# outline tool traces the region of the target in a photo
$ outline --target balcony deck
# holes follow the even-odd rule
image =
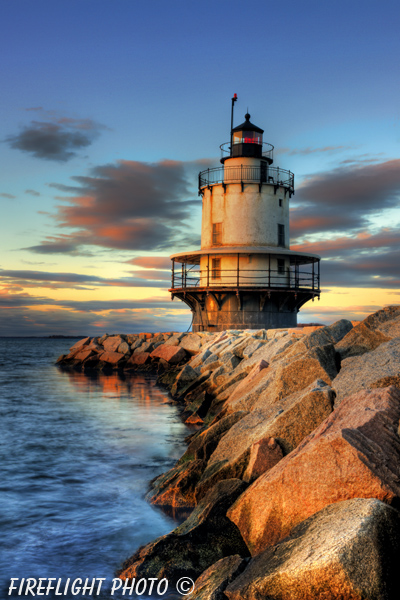
[[[203,193],[205,188],[209,188],[215,185],[241,184],[243,190],[244,184],[251,183],[258,184],[260,189],[264,185],[270,185],[277,189],[281,187],[288,191],[290,195],[294,194],[294,173],[278,167],[272,167],[267,164],[263,164],[259,166],[243,165],[220,167],[205,170],[199,173],[199,194]]]

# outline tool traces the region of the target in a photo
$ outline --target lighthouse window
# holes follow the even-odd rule
[[[283,224],[278,224],[278,245],[281,246],[285,246],[285,228]]]
[[[222,223],[213,223],[212,234],[212,241],[213,245],[220,245],[222,242]]]
[[[233,144],[244,143],[249,144],[249,143],[262,145],[262,138],[261,134],[256,132],[250,131],[237,131],[239,132],[234,132],[233,137]]]
[[[221,259],[219,258],[212,258],[212,266],[211,277],[213,280],[222,278],[221,277]]]
[[[284,259],[277,259],[278,273],[279,274],[284,274],[285,268],[285,263]]]
[[[283,203],[283,199],[281,198],[279,198],[279,206],[282,207]]]

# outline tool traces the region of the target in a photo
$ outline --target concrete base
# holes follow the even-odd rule
[[[305,290],[293,290],[273,288],[267,289],[254,289],[249,288],[237,290],[218,289],[209,287],[200,289],[183,291],[174,290],[173,296],[179,298],[191,308],[193,315],[192,332],[205,331],[215,332],[230,329],[268,329],[291,328],[297,326],[297,314],[301,306],[316,296],[316,292]]]
[[[268,329],[297,327],[297,314],[300,306],[312,298],[312,293],[308,292],[293,293],[287,290],[270,290],[250,289],[237,291],[217,290],[213,287],[188,293],[174,293],[174,295],[189,305],[193,313],[193,321],[192,328],[193,332],[202,331],[222,331],[228,329]]]
[[[242,311],[233,312],[221,311],[219,312],[209,313],[205,315],[200,312],[196,314],[197,318],[193,319],[192,332],[207,331],[214,332],[232,329],[240,330],[249,329],[268,329],[291,328],[297,326],[297,313],[260,312]]]

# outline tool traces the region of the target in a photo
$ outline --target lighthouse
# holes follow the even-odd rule
[[[292,172],[273,166],[273,146],[263,141],[264,130],[253,124],[249,113],[241,125],[233,127],[233,110],[236,94],[232,99],[231,128],[230,141],[221,145],[221,166],[199,172],[199,194],[202,198],[201,249],[172,254],[172,278],[170,291],[173,298],[177,297],[189,306],[193,314],[192,331],[220,331],[230,329],[261,329],[296,327],[298,310],[308,301],[320,296],[320,256],[290,250],[289,233],[289,204],[294,192],[294,176]]]

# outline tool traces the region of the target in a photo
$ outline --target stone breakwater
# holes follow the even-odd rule
[[[174,582],[185,575],[197,581],[189,600],[258,600],[262,598],[281,600],[394,600],[400,598],[400,413],[400,306],[391,306],[372,314],[359,324],[341,320],[330,326],[290,329],[189,334],[169,333],[106,336],[78,341],[58,362],[61,366],[86,370],[94,369],[145,370],[158,371],[158,381],[170,390],[172,398],[182,406],[182,418],[197,428],[187,439],[188,449],[174,467],[151,482],[147,501],[160,506],[192,509],[190,517],[175,530],[139,549],[120,569],[120,578],[165,577]]]

